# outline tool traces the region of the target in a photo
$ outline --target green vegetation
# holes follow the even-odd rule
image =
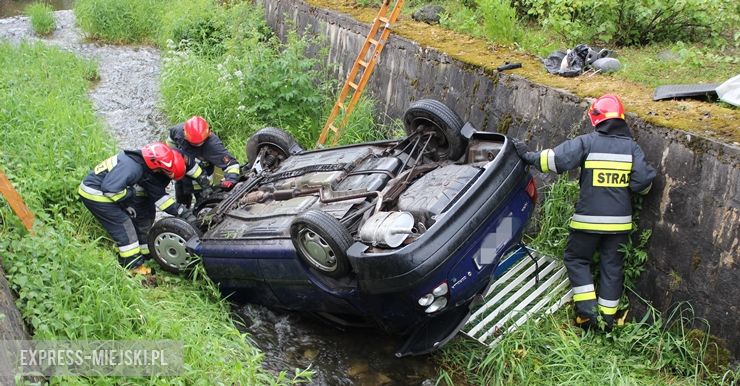
[[[441,15],[441,25],[445,28],[544,57],[556,50],[563,50],[582,43],[615,50],[624,68],[613,76],[651,87],[667,84],[707,82],[722,82],[740,72],[740,7],[734,2],[719,0],[689,0],[676,2],[668,0],[645,1],[641,0],[618,1],[502,0],[470,0],[466,1],[436,0],[429,1],[408,0],[404,13],[410,14],[429,2],[442,5],[446,11]],[[377,6],[378,0],[356,0],[359,6]]]
[[[203,49],[204,44],[212,48],[211,43],[193,40],[169,41],[169,48],[164,61],[161,90],[164,98],[164,110],[172,122],[181,121],[196,113],[207,119],[232,152],[238,155],[243,154],[244,142],[254,132],[266,126],[280,127],[290,132],[304,148],[313,148],[334,100],[333,90],[339,85],[329,72],[318,68],[325,55],[321,53],[312,59],[306,55],[307,50],[321,46],[316,39],[308,36],[299,37],[296,32],[290,32],[285,43],[272,35],[264,20],[262,11],[244,3],[229,7],[217,7],[216,12],[221,16],[212,16],[221,32],[220,49]],[[368,98],[363,98],[352,116],[342,139],[342,143],[382,139],[391,133],[375,130],[374,103]],[[202,8],[189,10],[189,17],[195,20],[205,20],[197,15],[213,11],[205,1]]]
[[[6,205],[0,205],[0,255],[9,281],[18,295],[17,303],[35,339],[140,339],[145,340],[170,339],[183,341],[185,369],[182,376],[166,378],[126,379],[125,384],[161,384],[200,385],[223,384],[286,384],[306,379],[307,373],[269,375],[260,366],[262,356],[235,327],[229,316],[229,305],[221,299],[214,285],[206,280],[200,271],[190,279],[159,273],[154,281],[132,278],[118,265],[111,242],[104,239],[104,233],[77,199],[77,186],[90,167],[115,151],[110,137],[96,118],[86,93],[91,81],[97,77],[95,65],[60,50],[39,44],[0,44],[0,84],[5,96],[0,101],[0,163],[38,218],[34,235],[27,235]],[[65,378],[51,380],[53,384],[122,384],[120,378]]]
[[[30,19],[32,27],[36,34],[44,36],[52,33],[56,26],[53,9],[49,4],[43,3],[34,3],[25,8],[25,12]]]
[[[78,25],[87,33],[90,38],[115,43],[137,43],[153,41],[158,29],[165,2],[157,0],[130,0],[126,1],[112,0],[80,0],[75,2],[74,9]]]
[[[443,349],[441,358],[444,368],[440,374],[440,383],[454,384],[453,379],[464,378],[471,384],[492,385],[521,384],[531,385],[582,384],[661,385],[668,384],[728,384],[740,380],[740,372],[727,370],[729,353],[711,336],[690,326],[703,322],[694,318],[693,311],[684,303],[665,317],[648,305],[647,314],[643,319],[617,328],[612,333],[586,332],[572,325],[573,316],[571,307],[566,307],[553,315],[545,316],[539,320],[531,319],[518,329],[510,333],[492,350],[470,340],[457,339]],[[541,221],[536,224],[540,231],[530,242],[534,247],[552,256],[561,257],[564,250],[568,233],[567,224],[578,196],[578,183],[562,176],[550,187],[537,217]],[[650,236],[650,232],[641,232],[636,243],[625,246],[625,280],[626,292],[632,292],[633,283],[642,271],[647,257],[645,246]],[[620,303],[624,307],[629,303],[625,295]]]

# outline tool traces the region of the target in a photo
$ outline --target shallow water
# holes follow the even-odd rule
[[[25,7],[40,0],[0,0],[0,18],[12,16],[23,15]],[[75,0],[45,0],[44,2],[51,5],[54,10],[63,10],[72,9]]]
[[[367,329],[352,329],[343,331],[307,316],[294,313],[276,312],[260,306],[247,305],[234,308],[235,315],[245,323],[239,329],[250,334],[253,341],[266,355],[263,366],[273,373],[296,368],[311,368],[315,373],[312,381],[312,385],[433,385],[437,375],[437,367],[431,356],[396,358],[393,353],[403,343],[400,339]]]
[[[259,306],[246,305],[234,309],[234,317],[240,329],[250,335],[251,339],[265,354],[264,367],[273,374],[285,370],[291,375],[296,368],[315,370],[313,385],[433,385],[438,372],[430,356],[398,359],[393,354],[402,342],[398,339],[368,330],[341,331],[299,314],[275,312]],[[26,16],[0,19],[0,41],[9,41],[16,44],[24,40],[42,41],[98,62],[100,79],[89,94],[95,110],[104,122],[120,148],[135,148],[161,138],[167,122],[164,115],[158,108],[161,55],[159,50],[151,47],[116,46],[85,41],[80,31],[76,28],[73,11],[57,11],[55,15],[58,27],[50,37],[42,39],[35,37]],[[28,2],[0,0],[1,5]]]

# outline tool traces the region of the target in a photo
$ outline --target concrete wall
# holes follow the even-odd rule
[[[639,284],[640,293],[663,311],[682,299],[690,301],[698,315],[710,320],[712,333],[723,338],[737,357],[740,353],[740,310],[737,303],[740,298],[740,236],[740,148],[682,132],[651,125],[633,115],[627,117],[636,139],[659,172],[652,193],[646,198],[641,227],[653,230],[649,262]],[[518,76],[485,73],[482,69],[460,62],[436,50],[423,47],[407,39],[392,35],[367,89],[380,103],[380,107],[387,116],[399,119],[411,101],[431,96],[444,102],[480,129],[503,132],[529,141],[530,147],[551,147],[572,136],[593,130],[584,114],[589,103],[566,91],[535,84]],[[283,39],[288,28],[296,27],[324,38],[329,46],[328,62],[338,65],[338,78],[345,79],[370,27],[338,12],[310,7],[300,0],[259,0],[265,7],[268,22]]]

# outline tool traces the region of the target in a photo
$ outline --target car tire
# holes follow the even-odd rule
[[[303,151],[292,136],[283,130],[275,127],[267,127],[258,131],[249,138],[246,145],[246,150],[248,162],[253,165],[263,148],[267,147],[266,151],[269,158],[261,161],[264,169],[273,170],[284,160],[293,154]]]
[[[403,122],[405,131],[409,135],[419,132],[425,133],[430,132],[434,133],[433,141],[435,148],[434,152],[437,160],[457,160],[464,154],[467,144],[467,140],[461,133],[464,123],[460,117],[448,107],[439,101],[430,99],[422,99],[411,104],[404,114]]]
[[[291,225],[291,238],[298,255],[305,264],[324,275],[333,278],[339,278],[348,274],[351,268],[345,251],[352,245],[353,240],[347,228],[335,218],[328,213],[317,210],[310,210],[296,216]]]
[[[185,243],[194,236],[200,236],[201,232],[186,221],[180,218],[174,217],[168,217],[160,220],[153,225],[149,233],[148,243],[151,255],[158,264],[166,271],[173,273],[182,273],[191,270],[195,263],[199,260],[197,256],[192,255],[185,250]]]

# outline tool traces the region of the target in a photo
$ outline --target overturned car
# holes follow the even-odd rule
[[[502,258],[516,248],[536,202],[536,186],[525,164],[520,160],[510,140],[505,135],[477,131],[446,106],[432,99],[413,102],[404,115],[406,138],[304,152],[288,134],[276,128],[265,128],[248,139],[247,152],[252,165],[244,171],[242,181],[229,193],[213,196],[199,204],[199,230],[178,218],[165,218],[155,224],[150,234],[150,249],[161,266],[172,272],[185,270],[200,258],[207,273],[224,294],[243,301],[290,310],[310,312],[332,322],[352,326],[375,326],[389,333],[407,336],[406,342],[397,352],[398,356],[422,354],[440,347],[455,335],[467,319],[476,300],[486,291]]]

